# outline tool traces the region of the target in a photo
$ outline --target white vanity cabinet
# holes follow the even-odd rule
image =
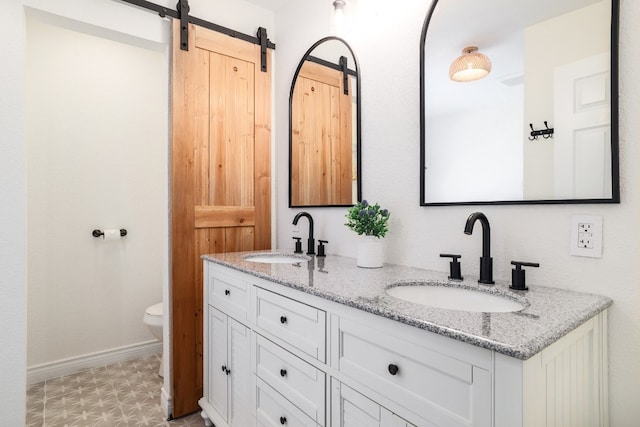
[[[393,427],[474,426],[481,427],[608,426],[606,361],[606,310],[600,312],[534,356],[523,360],[434,333],[317,296],[212,262],[205,260],[205,314],[204,395],[200,402],[207,425],[223,427],[284,426],[325,427],[378,426]]]
[[[605,310],[590,319],[532,357],[524,361],[496,353],[495,358],[496,367],[494,377],[495,387],[496,427],[518,426],[531,427],[547,426],[558,427],[609,426],[608,411],[607,350],[607,311]]]

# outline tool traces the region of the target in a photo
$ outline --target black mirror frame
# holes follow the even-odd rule
[[[428,27],[439,0],[433,0],[423,25],[420,43],[420,206],[445,206],[468,205],[518,205],[541,204],[589,204],[620,203],[619,151],[619,68],[618,64],[619,60],[619,0],[611,0],[610,55],[611,83],[611,170],[612,178],[612,198],[592,199],[558,199],[530,200],[484,201],[454,202],[427,202],[425,192],[425,163],[426,145],[425,131],[426,121],[425,116],[426,108],[425,101],[426,97],[425,78],[425,46]]]
[[[350,46],[344,39],[334,36],[327,36],[314,43],[304,54],[294,74],[291,85],[289,100],[289,180],[289,208],[312,207],[342,207],[353,206],[353,204],[337,205],[296,205],[292,204],[292,184],[291,180],[292,170],[292,146],[293,142],[292,127],[292,104],[295,85],[301,69],[305,61],[309,58],[312,51],[321,44],[328,41],[335,40],[344,44],[349,51],[354,61],[355,66],[356,88],[356,153],[356,159],[357,169],[356,173],[357,181],[357,201],[362,201],[362,182],[361,141],[361,97],[360,70],[358,59]]]

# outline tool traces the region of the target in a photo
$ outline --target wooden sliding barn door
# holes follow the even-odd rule
[[[260,46],[192,25],[189,29],[189,51],[180,50],[179,21],[175,20],[173,34],[172,87],[171,210],[171,304],[173,417],[177,417],[198,410],[197,402],[203,391],[202,353],[203,349],[202,288],[202,254],[263,249],[271,247],[270,108],[271,62],[268,56],[268,72],[261,72]]]

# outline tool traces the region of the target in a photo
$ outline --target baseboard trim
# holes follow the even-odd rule
[[[162,353],[162,343],[156,340],[152,340],[131,345],[64,359],[33,366],[27,368],[27,381],[28,385],[71,374],[84,370],[103,366],[129,360],[143,357],[149,355]]]
[[[171,395],[166,391],[164,384],[161,390],[161,408],[164,414],[166,419],[171,419],[172,404]]]

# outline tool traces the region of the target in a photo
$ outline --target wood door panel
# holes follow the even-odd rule
[[[195,318],[195,295],[197,291],[195,284],[196,271],[195,266],[196,250],[193,229],[190,220],[194,215],[194,194],[192,190],[184,191],[194,187],[193,140],[193,120],[196,116],[196,110],[188,75],[193,72],[192,57],[175,47],[180,37],[174,37],[174,44],[172,60],[172,91],[174,95],[171,98],[172,118],[171,176],[170,180],[171,214],[171,300],[172,360],[171,379],[173,391],[174,415],[191,409],[193,396],[197,393],[196,363],[197,328]],[[187,352],[180,349],[189,349]]]
[[[195,35],[195,47],[210,52],[217,52],[232,58],[236,58],[251,62],[256,62],[256,54],[255,56],[256,45],[233,38],[232,37],[190,24],[190,33]],[[258,60],[259,63],[259,55]]]
[[[193,53],[191,60],[193,68],[193,78],[190,79],[190,83],[193,84],[193,92],[189,95],[194,98],[193,105],[193,117],[186,117],[190,122],[187,127],[192,129],[194,150],[193,155],[195,178],[193,193],[195,197],[194,203],[201,205],[205,205],[210,204],[207,195],[210,187],[209,168],[210,170],[208,155],[210,148],[210,125],[209,114],[208,77],[210,73],[211,66],[208,52],[196,49]]]
[[[212,147],[210,161],[213,171],[213,178],[209,196],[210,204],[228,206],[250,206],[254,205],[253,186],[242,185],[247,182],[253,182],[254,109],[252,93],[254,92],[254,77],[253,68],[255,64],[211,53],[210,92],[211,118],[210,125],[211,133],[210,143]]]
[[[174,40],[172,70],[171,228],[171,300],[173,417],[177,417],[198,410],[197,401],[202,395],[203,295],[201,254],[266,249],[271,247],[270,96],[271,76],[260,70],[260,48],[255,45],[190,24],[189,51],[181,51],[179,44],[179,22],[174,21]],[[268,63],[271,68],[269,51]]]
[[[229,228],[225,228],[225,252],[232,252],[252,250],[254,247],[254,227],[231,227]]]
[[[256,210],[254,206],[196,206],[194,214],[195,216],[195,228],[206,228],[229,227],[240,226],[245,227],[250,226],[254,226],[256,221],[255,214]]]

